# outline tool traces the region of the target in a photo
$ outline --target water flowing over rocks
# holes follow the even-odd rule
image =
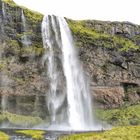
[[[140,102],[140,26],[127,22],[106,22],[90,20],[86,21],[75,21],[66,19],[72,31],[75,43],[78,49],[79,56],[84,67],[85,74],[90,80],[91,92],[96,105],[102,108],[114,108],[122,106],[126,104],[130,105]],[[49,78],[47,79],[46,67],[42,63],[42,59],[45,51],[43,47],[41,32],[41,24],[43,17],[42,15],[31,11],[27,9],[21,8],[12,2],[10,3],[0,1],[0,101],[1,109],[17,114],[33,116],[38,116],[44,119],[49,113],[46,102],[45,96],[49,89]],[[29,36],[30,42],[26,48],[22,40],[25,35]],[[26,19],[27,29],[24,29],[25,26],[22,21],[22,16],[23,12]]]
[[[52,16],[44,16],[42,23],[42,34],[44,47],[46,50],[43,61],[47,63],[47,68],[46,70],[48,74],[48,78],[50,79],[49,91],[46,96],[47,96],[47,102],[52,124],[48,128],[55,130],[63,129],[68,130],[97,130],[102,128],[96,125],[93,116],[91,98],[89,90],[89,86],[85,78],[83,71],[83,67],[79,61],[76,48],[75,48],[71,32],[65,19],[60,17]]]

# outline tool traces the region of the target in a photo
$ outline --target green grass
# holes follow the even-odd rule
[[[6,134],[4,132],[0,132],[0,140],[10,140],[10,137]]]
[[[17,7],[17,6],[13,0],[3,0],[1,1],[13,7]]]
[[[31,55],[30,54],[32,55],[34,53],[35,56],[42,56],[42,55],[44,52],[44,48],[39,46],[41,45],[39,44],[37,45],[40,47],[38,47],[34,45],[35,46],[30,46],[21,48],[21,54]]]
[[[37,23],[42,21],[43,15],[41,13],[34,11],[28,9],[22,6],[18,6],[13,0],[2,0],[2,1],[12,7],[21,7],[19,8],[23,9],[25,15],[28,19],[34,23]]]
[[[18,133],[23,134],[29,136],[33,138],[33,140],[43,140],[44,136],[42,135],[45,134],[45,131],[37,130],[19,130],[15,132]]]
[[[40,24],[43,18],[43,15],[35,11],[32,11],[26,8],[22,9],[24,10],[24,13],[27,18],[34,23],[36,23],[40,22]]]
[[[136,105],[130,106],[129,107],[125,107],[118,109],[114,109],[102,110],[100,109],[96,111],[96,113],[98,117],[99,118],[104,121],[105,121],[110,124],[113,125],[117,125],[115,126],[122,125],[120,126],[129,125],[140,125],[140,104]]]
[[[114,128],[111,130],[103,132],[95,133],[79,134],[72,135],[63,137],[58,140],[140,140],[140,126],[127,126],[125,127],[118,127]]]
[[[121,36],[113,35],[113,36],[109,34],[105,33],[102,33],[96,30],[85,26],[85,22],[87,21],[78,21],[68,20],[68,23],[72,32],[75,36],[77,40],[77,44],[84,45],[91,45],[102,46],[108,48],[115,48],[119,51],[124,51],[126,52],[130,50],[138,50],[139,48],[139,46],[137,45],[131,40]]]

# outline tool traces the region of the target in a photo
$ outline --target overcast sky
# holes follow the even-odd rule
[[[14,0],[17,4],[25,6],[33,10],[39,11],[40,12],[44,14],[53,14],[59,16],[63,16],[74,19],[94,19],[98,20],[117,21],[129,21],[138,24],[140,24],[140,0]]]

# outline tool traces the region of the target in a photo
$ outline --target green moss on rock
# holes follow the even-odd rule
[[[43,140],[44,138],[43,134],[45,134],[45,131],[39,130],[19,130],[15,132],[21,134],[22,134],[32,137],[33,140]]]
[[[128,106],[130,107],[125,107],[118,109],[101,110],[97,110],[97,114],[98,118],[99,118],[104,121],[105,121],[110,124],[113,125],[122,125],[120,126],[129,125],[140,125],[140,105],[138,104],[139,105]]]
[[[1,1],[13,7],[18,7],[13,0],[3,0]]]
[[[41,13],[34,11],[28,9],[22,6],[18,6],[13,0],[2,0],[2,1],[12,7],[18,7],[22,9],[23,9],[24,12],[26,17],[30,19],[29,20],[33,22],[34,23],[36,23],[41,22],[41,21],[43,17],[43,15]]]
[[[0,64],[0,71],[4,69],[5,68],[5,64],[1,63]]]
[[[42,21],[43,15],[37,12],[33,11],[30,10],[25,8],[24,11],[25,16],[31,21],[34,23],[37,23]]]
[[[21,48],[21,53],[22,55],[26,55],[29,56],[30,54],[34,54],[36,56],[41,56],[43,54],[44,50],[44,48],[42,47],[30,46],[26,47]],[[39,44],[37,45],[39,46]]]
[[[10,140],[10,138],[6,133],[2,132],[0,132],[0,140]]]
[[[82,42],[83,45],[86,46],[84,45],[89,45],[102,46],[108,48],[115,48],[119,51],[124,51],[126,52],[130,50],[138,50],[139,48],[139,46],[134,43],[136,42],[133,42],[133,41],[121,36],[106,34],[108,33],[102,33],[97,30],[89,28],[84,25],[85,24],[83,23],[87,21],[79,21],[68,20],[68,23],[72,32],[75,36],[77,42]]]

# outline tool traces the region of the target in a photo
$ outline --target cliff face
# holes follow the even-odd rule
[[[44,51],[42,43],[41,28],[42,15],[31,11],[25,8],[21,8],[16,5],[11,1],[0,2],[0,31],[0,81],[1,109],[9,111],[13,113],[17,113],[25,115],[31,115],[44,117],[47,111],[46,106],[44,95],[47,90],[46,74],[41,63],[41,59],[43,55],[43,51]]]
[[[101,107],[109,108],[122,106],[125,104],[137,104],[140,100],[140,30],[140,26],[125,22],[120,23],[116,22],[86,21],[77,21],[67,20],[72,31],[75,42],[78,48],[80,58],[84,66],[87,75],[90,79],[92,93],[97,105]],[[47,81],[49,81],[46,77],[46,71],[42,64],[42,59],[44,51],[42,43],[41,30],[42,15],[31,11],[27,9],[18,7],[10,0],[3,2],[0,1],[0,23],[0,83],[1,105],[1,109],[7,110],[11,112],[26,115],[39,116],[43,118],[47,113],[45,97],[45,93],[47,93],[48,87]]]
[[[120,22],[112,22],[92,21],[94,20],[88,21],[74,21],[68,20],[69,24],[74,36],[75,42],[79,49],[79,54],[85,68],[88,72],[91,82],[91,90],[96,94],[93,94],[95,99],[99,105],[106,107],[117,107],[121,106],[126,103],[129,104],[138,103],[140,100],[140,91],[139,93],[140,80],[140,26],[136,25],[126,22],[118,23]]]

